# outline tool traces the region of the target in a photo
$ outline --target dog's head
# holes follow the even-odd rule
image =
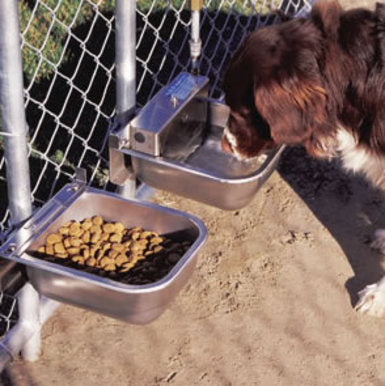
[[[224,79],[224,89],[226,96],[226,102],[230,108],[229,120],[222,143],[224,149],[231,149],[238,157],[245,158],[256,156],[264,149],[280,144],[304,144],[313,155],[320,155],[324,152],[326,134],[330,131],[331,119],[327,104],[327,97],[320,69],[320,62],[324,48],[324,37],[326,29],[336,28],[339,6],[335,3],[327,3],[313,10],[312,19],[293,19],[279,25],[269,26],[252,33],[247,37],[230,63]]]

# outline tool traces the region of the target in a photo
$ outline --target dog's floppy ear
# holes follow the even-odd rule
[[[325,91],[321,85],[311,80],[300,80],[295,77],[281,82],[275,81],[266,86],[257,88],[255,94],[255,103],[258,109],[269,124],[272,138],[278,143],[297,143],[307,141],[311,134],[313,125],[322,123],[325,119]]]
[[[269,124],[271,136],[276,143],[295,144],[305,144],[311,153],[320,155],[328,150],[323,148],[324,144],[322,140],[330,130],[330,126],[333,120],[329,115],[326,107],[327,99],[326,92],[320,79],[314,71],[310,74],[297,71],[286,72],[280,79],[274,79],[262,85],[256,85],[254,96],[255,105],[262,116]]]

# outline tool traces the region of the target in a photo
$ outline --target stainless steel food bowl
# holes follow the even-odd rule
[[[135,324],[148,323],[161,315],[186,282],[192,273],[196,262],[197,252],[206,239],[206,228],[200,220],[189,214],[150,203],[133,200],[127,200],[110,193],[73,183],[66,186],[34,215],[24,226],[14,231],[0,249],[0,256],[26,265],[29,279],[38,292],[52,299],[84,308]],[[71,220],[80,220],[100,214],[106,221],[120,221],[127,227],[139,226],[163,234],[183,234],[184,239],[190,241],[192,245],[166,276],[156,282],[143,285],[129,285],[107,278],[50,262],[32,256],[39,246],[43,245],[48,234],[57,231],[62,224]]]

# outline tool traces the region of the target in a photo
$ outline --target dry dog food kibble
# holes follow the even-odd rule
[[[91,218],[87,218],[80,222],[72,221],[62,225],[56,233],[49,234],[46,238],[45,244],[37,249],[37,256],[43,258],[105,276],[124,282],[135,284],[143,284],[152,282],[164,276],[189,248],[191,243],[187,241],[179,242],[160,235],[155,232],[138,227],[130,228],[125,228],[121,222],[105,222],[101,216],[95,216]]]

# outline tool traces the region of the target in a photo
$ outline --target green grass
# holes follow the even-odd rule
[[[54,70],[61,62],[67,59],[63,54],[64,48],[63,44],[67,33],[67,28],[73,28],[91,19],[94,15],[94,11],[92,6],[89,2],[78,0],[40,0],[35,7],[31,7],[27,1],[22,0],[18,2],[20,29],[24,39],[24,43],[22,52],[23,68],[24,73],[27,79],[37,81],[49,77]],[[113,11],[115,5],[113,0],[101,0],[98,6],[100,12],[106,12]]]
[[[50,77],[56,67],[68,60],[68,54],[64,52],[64,43],[69,28],[74,28],[92,19],[96,8],[102,13],[113,12],[115,8],[115,0],[102,0],[92,3],[80,0],[39,0],[33,8],[27,0],[18,1],[20,27],[24,40],[22,55],[24,73],[28,81],[34,80],[36,82]],[[239,14],[248,15],[255,13],[266,14],[279,5],[279,0],[272,0],[268,7],[264,0],[229,0],[225,2],[221,0],[206,0],[205,7],[210,11],[216,11],[227,12],[231,11]],[[163,10],[169,7],[179,10],[189,8],[190,1],[182,0],[137,0],[137,9],[144,14]]]

